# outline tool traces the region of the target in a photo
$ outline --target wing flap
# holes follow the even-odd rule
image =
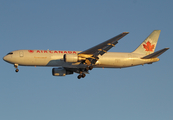
[[[97,52],[92,56],[98,56],[99,54],[102,55],[112,48],[112,47],[116,46],[114,45],[118,43],[118,42],[114,44],[110,43],[108,43],[108,44],[105,48],[101,49],[98,49],[99,52]]]
[[[141,59],[146,59],[155,58],[159,56],[169,49],[170,48],[165,48],[163,49],[158,51],[144,57]]]

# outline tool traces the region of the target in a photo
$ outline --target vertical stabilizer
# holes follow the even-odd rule
[[[161,30],[155,30],[142,42],[144,43],[140,44],[138,48],[134,51],[131,53],[135,53],[148,55],[152,53],[154,53],[157,43]]]

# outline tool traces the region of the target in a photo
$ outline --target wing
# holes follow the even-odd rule
[[[112,48],[113,47],[118,43],[118,39],[119,40],[129,33],[130,32],[124,32],[116,36],[111,39],[108,40],[93,47],[81,52],[82,53],[77,54],[80,56],[82,56],[89,55],[93,57],[97,57],[98,55],[102,55]]]
[[[91,66],[96,63],[99,58],[98,57],[99,55],[103,55],[105,53],[113,47],[118,43],[118,39],[119,40],[129,33],[130,32],[124,32],[116,36],[111,39],[108,40],[93,47],[84,51],[83,51],[78,54],[78,58],[79,57],[86,59],[81,63],[88,64],[86,65]]]

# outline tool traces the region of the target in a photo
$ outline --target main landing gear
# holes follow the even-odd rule
[[[78,79],[83,78],[87,75],[84,73],[81,74],[77,76],[79,77],[77,77]]]
[[[14,64],[15,69],[16,68],[15,72],[18,72],[19,71],[18,66],[18,64]]]
[[[87,75],[84,73],[83,72],[83,71],[80,71],[80,74],[76,77],[79,79],[83,78]],[[88,70],[92,70],[93,68],[93,66],[87,66],[84,71],[88,72]]]
[[[93,66],[87,66],[86,69],[86,71],[94,69],[93,68]]]

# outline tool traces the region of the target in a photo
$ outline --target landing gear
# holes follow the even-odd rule
[[[85,69],[87,72],[89,69],[88,65]]]
[[[18,72],[19,70],[20,69],[16,69],[15,72]]]
[[[15,72],[18,72],[19,71],[18,66],[18,64],[14,64],[15,69],[16,68]]]
[[[85,72],[88,73],[88,70],[92,70],[93,68],[93,66],[87,66],[86,68],[82,69],[80,69],[78,73],[80,74],[76,77],[79,79],[84,78],[86,76]]]
[[[93,68],[93,66],[87,66],[86,69],[86,71],[94,69]]]
[[[83,79],[86,75],[87,74],[82,73],[82,77]]]
[[[93,66],[89,66],[89,70],[92,70],[93,68]]]
[[[81,79],[82,75],[78,75],[78,77],[76,78]]]
[[[78,79],[83,78],[87,75],[83,73],[79,75],[78,75],[77,79],[78,77]]]

